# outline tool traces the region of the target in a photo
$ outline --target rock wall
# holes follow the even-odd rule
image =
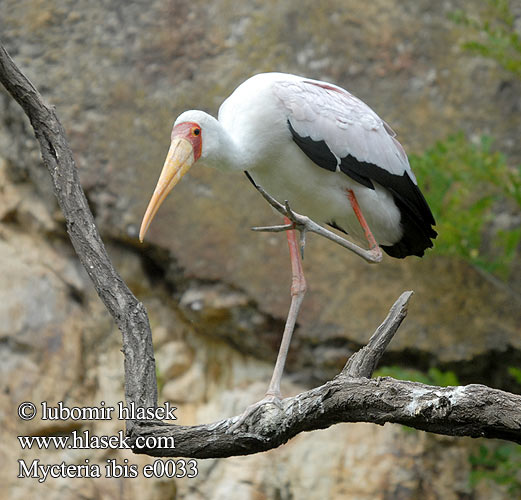
[[[396,0],[303,2],[143,1],[2,0],[0,36],[13,58],[56,109],[67,131],[91,206],[117,268],[149,311],[156,350],[160,399],[178,405],[179,424],[208,422],[235,414],[263,395],[269,379],[289,301],[289,266],[284,236],[250,233],[249,226],[273,223],[273,213],[243,177],[194,168],[161,209],[143,246],[136,242],[137,229],[165,155],[172,121],[183,109],[198,108],[215,113],[223,99],[245,78],[260,71],[286,71],[337,82],[366,101],[393,126],[408,151],[421,151],[437,140],[461,129],[472,137],[487,133],[498,138],[497,146],[519,162],[521,155],[518,138],[521,85],[490,62],[461,52],[460,43],[466,34],[446,17],[455,8],[476,9],[477,1],[403,2]],[[110,436],[121,430],[121,422],[21,421],[15,415],[21,401],[63,401],[69,406],[115,405],[123,399],[123,373],[120,336],[92,288],[69,243],[29,125],[18,106],[0,90],[0,355],[2,362],[0,473],[9,498],[180,498],[481,499],[510,498],[505,489],[484,483],[470,487],[468,455],[479,443],[429,435],[392,426],[344,425],[300,436],[279,449],[258,456],[199,461],[196,479],[46,479],[17,479],[18,459],[47,463],[104,463],[111,458],[141,466],[154,460],[114,450],[21,450],[16,435],[67,435],[74,431]],[[364,343],[403,289],[416,291],[409,314],[384,362],[424,368],[435,365],[456,370],[461,380],[506,387],[506,367],[520,360],[520,300],[464,263],[436,256],[402,262],[386,259],[380,266],[368,266],[330,243],[310,237],[304,266],[310,287],[304,303],[283,384],[284,394],[294,394],[337,373],[352,350]]]

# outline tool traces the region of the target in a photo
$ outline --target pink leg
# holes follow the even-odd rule
[[[292,271],[291,303],[280,347],[273,374],[266,395],[281,398],[280,383],[292,336],[300,307],[307,289],[306,283],[303,271],[299,245],[297,239],[295,230],[286,231],[290,255]],[[285,224],[291,224],[290,218],[284,217]]]
[[[291,340],[299,310],[305,294],[307,287],[303,272],[299,243],[296,236],[296,230],[286,230],[292,270],[291,299],[291,303],[273,373],[268,389],[265,396],[262,400],[247,407],[240,417],[226,432],[232,433],[240,427],[246,419],[249,416],[259,407],[269,403],[275,404],[280,407],[280,401],[281,397],[280,384]],[[292,224],[291,220],[285,217],[285,224]]]
[[[364,217],[360,208],[353,190],[347,188],[347,195],[354,212],[360,224],[364,231],[365,236],[369,244],[369,250],[381,258],[382,254],[381,250],[372,233]]]

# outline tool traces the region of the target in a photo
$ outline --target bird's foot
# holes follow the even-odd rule
[[[286,200],[284,205],[281,204],[267,193],[261,186],[255,186],[258,190],[267,201],[278,211],[291,222],[290,224],[276,225],[270,226],[252,227],[252,231],[267,232],[279,232],[291,230],[295,230],[299,231],[300,237],[300,251],[302,259],[304,258],[304,251],[306,243],[306,232],[320,226],[313,221],[308,217],[297,213],[292,210],[289,204],[288,200]]]
[[[295,229],[301,231],[307,231],[310,225],[316,224],[309,217],[298,214],[291,209],[288,201],[286,200],[284,204],[280,203],[264,190],[261,186],[255,185],[256,188],[269,204],[274,208],[282,215],[288,218],[291,222],[291,224],[261,227],[254,227],[253,230],[258,231],[263,231],[276,232],[285,231],[289,229]]]
[[[371,263],[378,263],[382,261],[383,255],[380,246],[376,245],[377,246],[371,247],[368,251],[367,249],[368,258],[367,260]]]
[[[381,262],[383,256],[379,247],[373,248],[366,250],[328,230],[308,217],[294,212],[290,207],[288,201],[283,205],[268,194],[261,186],[255,185],[256,188],[272,207],[291,221],[291,224],[287,224],[275,226],[259,227],[253,227],[252,230],[257,231],[279,232],[294,229],[300,231],[300,251],[303,256],[307,232],[312,232],[328,239],[351,251],[370,263],[377,263]]]
[[[226,433],[228,434],[232,434],[241,427],[248,417],[252,415],[256,412],[258,408],[267,404],[273,404],[282,410],[281,398],[280,395],[275,395],[267,393],[265,397],[261,400],[253,404],[249,405],[239,417],[237,421],[230,426]]]

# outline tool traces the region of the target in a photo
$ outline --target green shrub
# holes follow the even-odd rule
[[[451,18],[457,23],[466,27],[469,33],[478,36],[478,40],[471,40],[463,44],[464,49],[496,61],[504,68],[521,79],[521,36],[515,31],[515,17],[510,8],[510,2],[506,0],[488,0],[483,2],[481,10],[477,12],[477,17],[472,17],[462,11],[457,11],[451,14]]]
[[[439,235],[436,241],[436,253],[460,257],[485,270],[505,276],[514,257],[521,238],[521,227],[510,229],[496,229],[493,234],[487,233],[497,215],[498,206],[521,208],[521,166],[514,168],[508,167],[504,155],[491,149],[492,140],[484,136],[478,144],[473,144],[466,139],[463,133],[459,133],[437,143],[422,155],[410,155],[411,165],[418,177],[435,216]]]
[[[504,485],[512,498],[518,498],[521,493],[521,446],[509,443],[498,446],[490,445],[481,445],[477,454],[470,454],[469,461],[471,465],[471,471],[469,480],[471,487],[475,487],[477,483],[483,480],[488,480],[500,485]]]

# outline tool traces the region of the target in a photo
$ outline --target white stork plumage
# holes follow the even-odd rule
[[[436,222],[420,190],[405,153],[391,128],[367,105],[344,89],[332,84],[283,73],[265,73],[253,76],[240,85],[221,105],[217,119],[202,111],[194,110],[184,112],[175,121],[171,137],[171,146],[157,185],[144,217],[140,232],[142,240],[154,215],[169,192],[195,162],[226,171],[245,171],[252,182],[282,204],[287,200],[291,209],[320,223],[332,226],[350,235],[359,241],[369,241],[371,255],[366,260],[377,261],[381,259],[380,247],[392,257],[401,258],[411,255],[422,256],[437,235],[432,227]],[[297,313],[306,288],[294,231],[287,230],[293,274],[292,302],[274,374],[265,399],[258,404],[280,398],[280,380]],[[286,218],[286,230],[292,222]]]

